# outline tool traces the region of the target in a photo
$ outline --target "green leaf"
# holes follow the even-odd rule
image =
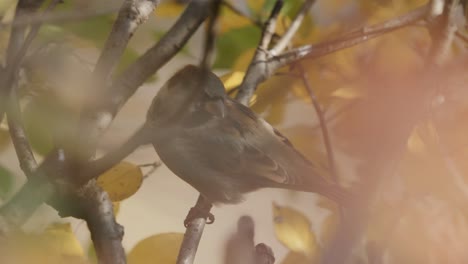
[[[258,44],[260,37],[260,30],[255,26],[247,26],[245,27],[239,28],[229,31],[224,34],[220,35],[217,44],[217,56],[216,60],[214,64],[214,68],[230,68],[238,57],[246,50],[250,48],[254,48]]]
[[[114,19],[112,15],[106,15],[108,16],[103,16],[91,18],[81,21],[77,23],[71,23],[64,25],[64,28],[69,30],[69,31],[82,38],[90,41],[94,43],[98,47],[102,47],[105,41],[108,36],[112,26]]]
[[[12,172],[5,168],[0,165],[0,197],[1,199],[5,199],[11,192],[13,188],[14,184],[14,175]]]
[[[289,1],[285,1],[281,10],[281,14],[285,15],[291,18],[292,20],[297,13],[304,1],[300,0],[287,0]],[[261,13],[265,12],[269,15],[276,1],[277,0],[266,0],[262,9],[264,11]]]

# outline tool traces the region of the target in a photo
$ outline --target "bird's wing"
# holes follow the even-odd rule
[[[270,127],[271,131],[265,130],[262,121],[249,109],[227,98],[224,104],[226,115],[221,117],[210,113],[212,106],[200,108],[196,111],[192,111],[192,115],[187,118],[186,125],[190,131],[186,138],[190,142],[186,142],[193,155],[199,162],[216,170],[224,175],[236,178],[248,178],[248,182],[265,187],[275,185],[274,183],[283,184],[297,184],[298,179],[290,175],[283,164],[275,159],[276,158],[265,150],[277,148],[286,148],[289,155],[291,154],[288,149],[292,147],[287,139]],[[294,158],[303,159],[302,155]]]

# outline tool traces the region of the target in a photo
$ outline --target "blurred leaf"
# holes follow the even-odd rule
[[[7,169],[2,166],[0,166],[0,198],[4,200],[6,199],[13,189],[15,180],[14,178],[14,174]]]
[[[289,127],[281,130],[281,132],[287,136],[290,140],[293,145],[304,155],[309,159],[313,161],[318,173],[324,176],[329,175],[329,170],[327,167],[327,159],[323,152],[323,142],[322,133],[320,129],[315,129],[311,126],[299,125]]]
[[[97,180],[97,184],[101,187],[108,193],[111,200],[115,202],[124,200],[134,194],[140,188],[143,179],[143,175],[139,167],[131,163],[123,161],[119,163],[112,168],[107,171],[99,176]]]
[[[245,72],[238,71],[235,71],[228,73],[220,77],[226,89],[226,92],[229,92],[241,84],[245,75]]]
[[[355,99],[363,96],[363,93],[355,86],[344,86],[334,91],[331,95],[332,96],[344,99]]]
[[[282,207],[274,203],[273,204],[273,212],[275,233],[278,240],[289,249],[295,252],[302,253],[309,257],[317,255],[318,249],[317,242],[314,235],[311,231],[311,226],[307,217],[300,212],[289,207]]]
[[[422,153],[427,150],[426,149],[424,141],[421,136],[417,129],[415,129],[411,134],[408,140],[408,143],[407,143],[409,151],[415,153]]]
[[[281,262],[281,264],[312,264],[319,263],[318,260],[319,259],[312,260],[302,253],[295,252],[291,250]]]
[[[138,52],[131,48],[126,48],[122,56],[118,65],[117,70],[116,68],[117,73],[121,72],[127,68],[130,65],[137,60],[138,57],[140,56]]]
[[[154,235],[144,239],[137,243],[137,244],[128,254],[128,264],[165,264],[176,263],[177,258],[180,246],[182,242],[184,233],[164,233],[162,234]]]
[[[51,126],[53,122],[50,117],[52,117],[47,113],[49,112],[46,106],[39,102],[30,102],[26,107],[23,113],[23,119],[25,131],[30,143],[32,148],[38,153],[42,155],[49,153],[53,149],[54,145]]]
[[[80,23],[69,23],[62,25],[65,30],[91,42],[97,47],[102,47],[105,41],[109,34],[111,28],[114,21],[114,15],[109,15],[105,16],[102,16],[90,18],[80,21]]]
[[[283,14],[289,17],[290,18],[294,18],[304,1],[302,0],[287,0],[289,1],[285,1],[281,10],[281,14]],[[272,10],[273,7],[276,1],[277,0],[266,0],[264,5],[263,8],[265,10]]]
[[[321,227],[320,232],[321,233],[320,238],[322,245],[326,248],[332,240],[338,227],[340,220],[339,207],[333,202],[328,199],[320,198],[318,204],[319,207],[326,209],[330,212],[329,213],[323,222]]]
[[[259,41],[260,35],[260,30],[255,26],[250,25],[234,29],[227,32],[219,35],[217,43],[217,56],[213,68],[230,68],[234,63],[239,56],[249,48],[255,48]]]
[[[122,203],[118,202],[113,202],[113,209],[114,215],[116,218],[120,210],[120,204]]]
[[[91,264],[92,263],[98,264],[98,261],[95,249],[93,243],[91,242],[88,249],[88,256],[87,254],[88,260]]]
[[[247,0],[246,2],[251,14],[255,16],[257,16],[258,15],[265,4],[265,0]]]
[[[185,8],[187,6],[183,4],[177,3],[177,1],[167,1],[161,3],[156,7],[155,12],[156,16],[166,18],[171,18],[179,16]]]
[[[51,225],[47,228],[43,234],[44,238],[42,242],[49,243],[49,246],[53,248],[59,252],[64,255],[71,256],[84,256],[83,250],[79,242],[74,234],[73,234],[70,223],[57,223]]]
[[[72,231],[69,223],[61,224],[51,224],[44,232],[37,234],[30,234],[18,232],[12,233],[8,238],[8,243],[2,243],[0,246],[0,263],[27,263],[50,264],[59,264],[66,263],[70,264],[87,263],[84,258],[84,253],[82,248]]]
[[[3,16],[3,14],[17,1],[13,0],[3,0],[1,1],[0,2],[0,15]]]
[[[0,128],[0,152],[4,151],[8,147],[10,142],[11,142],[9,133],[8,129],[6,129]]]
[[[47,92],[37,97],[34,97],[32,101],[27,104],[23,113],[23,120],[26,134],[30,142],[32,148],[38,153],[42,155],[46,154],[57,144],[61,145],[70,143],[70,137],[73,133],[73,129],[76,124],[77,116],[72,110],[62,104],[53,93]]]
[[[417,50],[411,47],[411,43],[408,39],[404,37],[403,33],[409,33],[404,31],[399,33],[402,35],[386,35],[382,40],[378,42],[373,59],[378,67],[376,69],[378,74],[390,76],[403,76],[410,72],[421,68],[424,64],[424,58],[417,53]],[[413,31],[412,33],[417,36]]]
[[[253,57],[256,50],[255,46],[242,52],[235,60],[232,67],[230,68],[234,71],[240,71],[244,72],[248,70],[247,69]]]
[[[250,20],[243,16],[239,15],[233,11],[229,8],[228,8],[223,5],[221,8],[221,12],[219,20],[219,28],[219,34],[222,34],[234,29],[244,27],[249,25],[252,24]]]

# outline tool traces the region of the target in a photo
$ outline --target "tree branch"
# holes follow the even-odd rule
[[[0,222],[13,223],[20,225],[35,211],[35,209],[45,201],[49,201],[56,193],[56,180],[67,181],[74,177],[66,177],[68,173],[73,174],[74,170],[69,168],[69,161],[65,157],[63,150],[57,149],[47,156],[45,160],[34,173],[34,180],[28,181],[12,199],[0,209],[1,217]]]
[[[64,167],[65,163],[64,161],[65,157],[63,151],[53,151],[52,154],[48,155],[45,159],[29,179],[11,199],[0,208],[0,222],[3,226],[0,226],[0,233],[4,234],[9,231],[24,224],[27,220],[44,201],[47,201],[56,194],[56,188],[49,179],[57,178],[61,172],[66,171]]]
[[[10,26],[22,26],[33,25],[39,23],[53,23],[64,22],[79,21],[88,18],[105,15],[112,14],[118,11],[120,9],[111,5],[101,10],[89,9],[91,10],[83,10],[79,12],[73,11],[63,11],[45,14],[31,14],[27,16],[21,17],[20,19],[16,19],[10,22],[0,22],[0,29]]]
[[[375,25],[362,28],[361,30],[353,31],[333,40],[311,45],[307,45],[295,48],[275,56],[269,52],[262,49],[258,48],[248,68],[243,81],[239,88],[239,92],[235,98],[244,104],[248,104],[248,100],[253,94],[258,84],[262,82],[270,76],[278,69],[289,64],[296,62],[302,59],[313,59],[347,48],[351,47],[377,37],[381,35],[401,28],[412,24],[424,18],[427,13],[427,5],[424,5],[406,14]],[[262,39],[260,47],[265,43]]]
[[[425,5],[411,11],[406,14],[372,26],[365,27],[358,31],[354,31],[336,39],[316,44],[302,46],[283,53],[270,59],[273,68],[276,69],[302,59],[313,59],[347,48],[354,46],[398,29],[405,27],[425,18],[427,11],[427,6]]]
[[[20,44],[20,40],[18,38],[17,43],[21,46],[15,57],[11,59],[6,71],[7,86],[11,86],[10,98],[9,100],[7,113],[9,130],[21,168],[27,177],[29,178],[37,167],[37,163],[35,159],[28,140],[25,134],[21,118],[21,111],[19,105],[19,99],[15,90],[17,85],[17,73],[30,45],[36,36],[42,23],[38,23],[33,25],[24,42]],[[61,1],[59,0],[53,0],[42,14],[42,15],[46,14],[56,7]]]
[[[456,19],[456,10],[459,5],[459,0],[433,0],[429,2],[431,7],[429,19],[429,30],[431,34],[432,42],[428,57],[428,62],[433,65],[440,65],[447,59],[449,51],[454,39],[457,30]]]
[[[24,41],[27,25],[22,26],[13,26],[11,30],[7,51],[6,65],[6,70],[1,73],[0,80],[0,123],[3,119],[5,110],[11,90],[14,85],[16,79],[17,71],[15,68],[19,68],[20,62],[16,59],[21,58],[21,54]],[[33,0],[19,0],[16,9],[14,21],[19,20],[31,14],[36,12],[44,0],[35,1]],[[27,45],[26,47],[24,53],[27,49]]]
[[[291,24],[285,33],[276,44],[270,51],[270,54],[274,56],[280,54],[286,47],[291,41],[293,37],[299,28],[304,18],[311,7],[315,2],[315,0],[306,0],[296,15]]]
[[[87,223],[99,262],[105,264],[122,264],[126,263],[126,257],[124,249],[121,242],[124,232],[123,227],[116,222],[112,202],[109,198],[108,194],[96,185],[95,181],[91,181],[79,191],[76,203],[80,203],[84,214],[83,216]]]
[[[198,247],[206,222],[206,218],[203,216],[194,218],[189,221],[179,253],[176,264],[193,264]],[[193,209],[202,213],[203,214],[209,214],[212,204],[203,197],[204,196],[199,195],[198,199]],[[191,217],[189,212],[187,218]]]
[[[243,80],[239,88],[239,92],[236,96],[236,100],[245,105],[247,105],[255,90],[259,82],[258,80],[263,80],[267,78],[272,72],[269,67],[268,63],[266,63],[268,56],[268,48],[275,30],[277,19],[283,4],[283,0],[276,0],[275,4],[268,19],[264,24],[260,41],[256,51],[250,64],[247,70]]]
[[[25,174],[29,179],[37,167],[37,163],[33,153],[28,139],[26,136],[23,125],[21,121],[21,113],[18,99],[15,86],[11,92],[10,97],[9,109],[7,113],[7,117],[10,136],[12,141],[22,170]]]
[[[199,1],[191,1],[183,13],[177,21],[160,40],[157,44],[150,49],[124,71],[113,83],[109,89],[109,96],[104,97],[98,106],[90,112],[90,116],[87,117],[88,127],[87,133],[93,138],[97,138],[111,123],[116,114],[125,103],[144,82],[147,79],[153,74],[175,55],[186,43],[209,14],[209,0],[201,0]]]
[[[158,0],[125,0],[120,10],[111,32],[105,44],[101,54],[97,62],[93,73],[96,78],[103,80],[109,77],[122,55],[130,39],[140,24],[144,23],[152,13],[160,1]]]
[[[77,144],[72,149],[66,151],[74,153],[72,155],[78,164],[86,162],[94,153],[99,136],[102,132],[110,123],[111,119],[105,124],[100,124],[99,120],[95,122],[96,109],[98,109],[105,98],[113,97],[114,91],[107,87],[109,78],[122,55],[130,39],[133,35],[139,25],[146,21],[160,0],[125,0],[122,5],[109,37],[107,39],[101,54],[94,69],[92,79],[92,85],[93,89],[90,89],[89,99],[82,111],[79,128],[77,135]]]
[[[307,74],[302,67],[302,65],[299,65],[300,72],[303,83],[310,97],[318,118],[322,133],[322,135],[327,155],[328,163],[330,168],[332,180],[336,183],[338,183],[339,178],[336,167],[333,148],[331,142],[328,129],[323,112],[316,96],[311,86],[310,81]]]

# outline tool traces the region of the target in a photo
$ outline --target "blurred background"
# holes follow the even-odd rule
[[[387,263],[466,263],[468,256],[464,248],[468,239],[468,214],[463,210],[468,194],[466,179],[466,127],[464,119],[467,112],[466,75],[450,76],[448,85],[430,100],[432,109],[413,117],[409,112],[412,106],[420,104],[419,99],[408,91],[425,85],[420,76],[431,39],[422,25],[413,25],[404,29],[319,59],[302,63],[329,126],[340,184],[350,187],[361,176],[386,167],[375,206],[362,247],[355,255],[355,263],[369,263],[370,248],[377,247]],[[22,102],[24,121],[37,156],[41,157],[50,150],[54,142],[50,129],[70,129],[68,111],[72,113],[79,109],[84,91],[82,77],[91,71],[112,25],[116,11],[123,1],[82,1],[66,1],[53,12],[79,12],[105,11],[103,15],[43,25],[34,47],[37,52],[29,56],[21,75],[24,84]],[[216,219],[214,224],[206,226],[194,263],[224,263],[225,243],[237,229],[238,219],[245,214],[251,216],[255,224],[255,244],[262,242],[271,247],[278,263],[317,263],[322,248],[329,242],[339,220],[335,206],[331,202],[312,194],[264,188],[248,195],[242,204],[215,206],[212,211]],[[199,195],[196,191],[162,165],[145,176],[134,194],[120,202],[117,221],[125,227],[124,246],[128,252],[144,239],[153,235],[170,232],[184,233],[183,220]],[[285,67],[259,87],[250,106],[292,141],[297,148],[325,171],[329,168],[320,125],[308,91],[300,79]],[[332,39],[342,33],[387,20],[426,4],[424,0],[316,0],[291,44],[297,46]],[[274,1],[247,1],[229,1],[244,17],[223,5],[219,26],[214,70],[230,89],[239,84],[257,45],[261,30],[251,20],[265,21]],[[198,64],[201,59],[204,29],[203,25],[178,55],[170,61],[139,89],[126,104],[99,142],[99,155],[116,149],[144,123],[147,109],[160,87],[179,69],[188,64]],[[176,20],[185,7],[184,1],[162,1],[148,21],[138,29],[123,57],[117,73],[126,67],[159,39]],[[0,132],[0,161],[4,188],[2,199],[7,200],[25,181],[8,134],[6,125],[2,124]],[[71,222],[71,232],[78,238],[85,255],[89,254],[90,240],[85,221],[69,218],[61,219],[51,207],[43,205],[26,224],[25,230],[41,233],[53,223]],[[124,160],[134,165],[153,163],[159,159],[152,146],[142,146]],[[303,1],[291,0],[285,2],[276,33],[283,34]],[[10,21],[14,12],[15,0],[0,0],[2,23]],[[449,55],[453,58],[466,54],[466,41],[456,39]],[[0,31],[0,49],[5,50],[9,32],[4,26]],[[462,8],[457,19],[462,33],[466,35],[466,20]],[[409,131],[409,137],[401,136],[402,131]],[[143,175],[152,167],[143,167]],[[392,146],[404,146],[395,151]],[[453,167],[457,168],[458,174],[454,175]],[[151,260],[145,251],[144,258]]]

